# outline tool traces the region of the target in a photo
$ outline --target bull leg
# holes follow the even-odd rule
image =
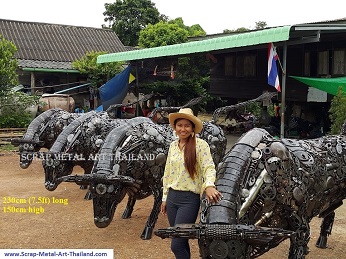
[[[290,239],[290,247],[288,259],[304,259],[306,255],[309,252],[308,243],[310,239],[310,228],[308,223],[305,219],[301,219],[301,221],[298,228],[296,228],[295,235],[293,235]]]
[[[334,221],[335,216],[335,212],[333,211],[323,218],[320,229],[320,235],[316,243],[316,247],[323,248],[327,248],[327,238],[331,233]]]
[[[90,174],[92,170],[93,164],[88,161],[84,166],[81,167],[84,169],[84,174]],[[84,199],[86,200],[90,200],[92,199],[92,195],[90,191],[91,190],[88,190],[85,195]],[[88,185],[81,185],[80,188],[81,190],[85,190],[88,189]]]
[[[93,162],[92,161],[88,161],[80,165],[84,170],[84,174],[90,174],[92,170],[93,164]],[[81,184],[80,189],[87,189],[88,187],[88,185],[82,185]]]
[[[123,213],[122,218],[125,219],[130,218],[132,214],[133,210],[135,204],[137,199],[133,196],[129,196],[128,200],[127,205]]]
[[[147,240],[151,239],[153,230],[154,228],[159,214],[162,201],[162,195],[163,195],[160,185],[159,187],[153,190],[154,199],[154,203],[153,208],[149,217],[147,221],[144,229],[141,236],[141,239],[146,240]]]

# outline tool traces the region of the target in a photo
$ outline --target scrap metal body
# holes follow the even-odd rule
[[[79,117],[79,114],[71,113],[64,110],[58,108],[54,108],[46,111],[42,113],[38,116],[30,123],[24,136],[20,139],[13,139],[12,144],[19,147],[20,157],[20,167],[24,169],[28,168],[35,157],[39,157],[37,153],[41,148],[51,148],[57,138],[66,126]]]
[[[308,252],[307,245],[310,239],[310,229],[309,224],[312,218],[318,216],[323,218],[320,236],[315,246],[325,248],[334,220],[334,210],[339,207],[346,196],[346,138],[344,134],[345,126],[340,135],[328,136],[312,140],[276,139],[263,129],[255,128],[243,135],[226,155],[218,168],[216,186],[223,195],[223,199],[216,204],[207,204],[206,199],[202,199],[200,223],[194,226],[177,226],[172,228],[159,230],[155,233],[162,237],[186,237],[186,231],[195,238],[199,239],[200,252],[203,258],[255,258],[280,244],[285,238],[290,238],[290,249],[288,258],[303,259]],[[238,234],[234,234],[234,229],[238,229]],[[254,234],[251,238],[252,230],[248,228],[251,226]]]
[[[92,194],[94,209],[94,221],[97,227],[107,227],[112,220],[117,204],[122,201],[127,192],[129,199],[123,218],[130,218],[136,200],[145,198],[151,195],[154,195],[154,205],[142,234],[142,239],[150,239],[159,213],[162,197],[162,179],[168,152],[170,144],[173,140],[173,131],[170,125],[166,124],[158,124],[147,118],[141,117],[128,120],[112,131],[108,134],[98,154],[98,158],[94,165],[91,176],[73,176],[62,178],[63,181],[72,181],[78,184],[90,184],[90,191]],[[227,140],[222,130],[214,124],[207,122],[203,122],[204,126],[202,131],[199,136],[209,143],[214,161],[217,165],[220,162],[225,152]]]

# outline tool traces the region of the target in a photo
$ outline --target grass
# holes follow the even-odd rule
[[[4,144],[0,144],[0,151],[18,151],[18,147],[16,147],[9,143],[10,144],[6,144],[6,143]]]

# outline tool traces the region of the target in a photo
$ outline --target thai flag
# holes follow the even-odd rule
[[[277,91],[281,92],[280,84],[279,80],[277,67],[276,62],[278,58],[278,53],[277,55],[276,50],[273,43],[269,43],[268,46],[268,84],[275,87],[277,90]]]

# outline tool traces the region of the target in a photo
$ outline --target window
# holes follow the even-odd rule
[[[225,56],[225,76],[236,77],[255,77],[256,75],[256,56],[254,55],[247,55],[237,56],[234,55],[230,56]]]
[[[328,75],[329,73],[329,52],[327,51],[322,51],[318,53],[318,75]]]
[[[255,77],[256,73],[256,59],[255,55],[244,56],[244,76],[247,77]]]
[[[234,77],[235,75],[235,56],[225,56],[225,76],[229,76]]]
[[[307,51],[304,55],[304,76],[310,76],[310,53],[308,52]]]
[[[344,50],[335,50],[333,56],[333,75],[344,75],[346,71],[345,66],[345,55],[346,51]]]

